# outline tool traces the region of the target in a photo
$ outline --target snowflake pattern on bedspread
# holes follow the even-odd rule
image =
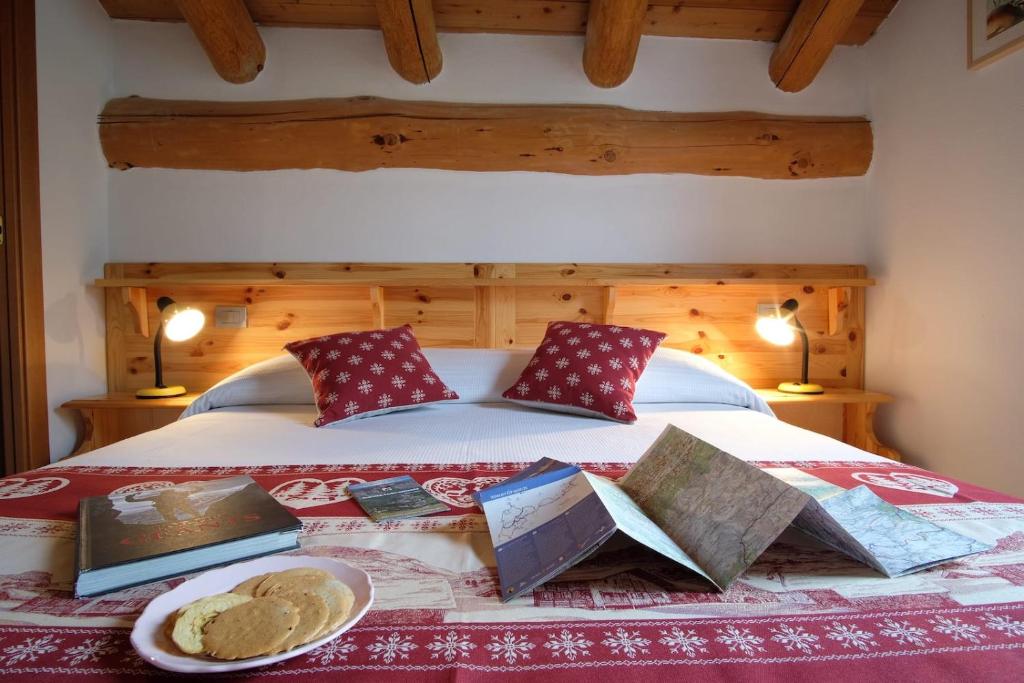
[[[454,670],[467,678],[494,673],[580,670],[613,676],[618,667],[649,667],[652,679],[693,670],[674,668],[739,663],[774,666],[831,661],[862,661],[884,672],[887,659],[911,656],[924,664],[953,656],[960,666],[982,670],[987,658],[1024,653],[1024,503],[957,483],[954,497],[882,487],[872,489],[945,524],[988,534],[995,549],[892,581],[795,533],[775,544],[725,593],[710,592],[694,575],[655,554],[627,547],[602,553],[508,604],[501,603],[483,515],[468,503],[471,491],[519,471],[524,463],[481,463],[473,465],[310,466],[175,468],[59,467],[18,476],[27,479],[59,476],[70,483],[29,488],[36,494],[0,502],[0,541],[19,565],[5,564],[0,579],[0,673],[17,678],[57,672],[84,677],[141,675],[151,671],[128,644],[127,628],[151,599],[186,580],[182,577],[83,600],[71,599],[68,570],[55,568],[52,559],[74,551],[74,508],[80,495],[248,473],[303,518],[303,553],[342,559],[371,573],[377,588],[376,603],[364,621],[338,639],[274,668],[284,678],[336,672],[347,680],[374,679],[391,670],[449,677]],[[406,473],[451,500],[452,513],[374,525],[345,496],[343,482],[371,480]],[[856,486],[853,474],[870,472],[874,482],[901,482],[885,475],[909,469],[897,463],[761,463],[766,467],[794,468],[838,486]],[[604,464],[583,467],[616,479],[626,471],[626,465]],[[467,548],[465,558],[439,560],[458,546]]]

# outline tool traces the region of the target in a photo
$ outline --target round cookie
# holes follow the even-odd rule
[[[256,590],[265,579],[272,575],[272,573],[266,573],[252,577],[242,582],[230,591],[232,593],[251,597],[255,597]]]
[[[323,570],[307,567],[300,567],[273,573],[267,576],[258,586],[253,593],[255,597],[270,595],[283,588],[297,588],[301,590],[319,581],[334,579],[333,575]]]
[[[315,585],[312,590],[325,600],[330,611],[327,621],[319,633],[314,638],[319,638],[336,629],[348,618],[354,603],[354,594],[348,586],[339,580],[331,579]]]
[[[330,615],[330,611],[326,602],[321,596],[312,591],[280,590],[273,597],[286,600],[294,605],[300,616],[298,623],[291,633],[280,646],[279,651],[286,651],[309,642],[319,634],[327,622]]]
[[[173,642],[184,652],[188,654],[198,654],[203,652],[203,631],[208,623],[221,613],[239,605],[249,602],[252,598],[231,593],[225,593],[202,598],[191,603],[178,611],[178,615],[170,634]]]
[[[221,613],[208,624],[202,641],[207,654],[220,659],[233,660],[260,656],[276,652],[294,630],[300,619],[299,612],[292,603],[282,599],[271,597],[255,598]]]

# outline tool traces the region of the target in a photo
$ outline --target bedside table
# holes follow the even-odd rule
[[[902,458],[897,451],[880,443],[874,433],[873,418],[878,404],[893,401],[893,397],[886,394],[856,389],[836,388],[826,388],[825,393],[816,395],[784,393],[774,389],[757,389],[757,393],[772,407],[778,418],[790,424],[830,436],[861,449],[899,462]]]
[[[114,393],[106,395],[73,400],[65,403],[61,407],[77,410],[83,417],[84,433],[78,448],[68,457],[79,455],[141,433],[161,427],[174,422],[199,394],[188,394],[172,398],[139,399],[132,393]]]

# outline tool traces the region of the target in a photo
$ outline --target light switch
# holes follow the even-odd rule
[[[247,328],[247,309],[243,306],[217,306],[215,309],[215,327],[220,328]]]

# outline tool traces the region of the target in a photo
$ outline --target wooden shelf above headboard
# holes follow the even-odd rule
[[[208,323],[198,337],[180,344],[164,344],[165,374],[198,392],[247,365],[280,353],[285,342],[343,331],[411,324],[423,346],[500,348],[536,346],[548,321],[564,319],[654,328],[669,334],[664,345],[702,354],[756,387],[770,387],[792,378],[799,368],[799,348],[773,346],[759,338],[754,329],[757,305],[798,298],[801,319],[811,337],[811,380],[836,387],[862,388],[864,352],[864,288],[875,283],[860,265],[728,264],[438,263],[110,263],[96,285],[106,290],[108,391],[132,391],[152,381],[152,341],[148,334],[160,323],[154,300],[163,295],[197,307],[207,313]],[[247,306],[247,329],[216,328],[212,323],[217,305]]]
[[[797,283],[828,287],[863,287],[875,284],[873,279],[863,276],[863,267],[846,265],[716,264],[618,264],[414,263],[154,263],[150,264],[115,264],[118,275],[96,279],[97,287],[202,286],[288,286],[311,285],[424,286],[558,286],[568,284],[583,286],[656,285],[667,286],[710,285],[781,285]]]

